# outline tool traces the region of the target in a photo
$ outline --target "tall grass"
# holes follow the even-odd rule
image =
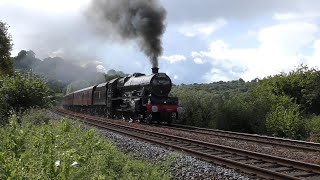
[[[94,129],[87,130],[77,123],[72,123],[67,119],[62,119],[58,121],[50,121],[40,112],[32,112],[21,116],[13,115],[10,118],[10,123],[6,126],[0,128],[0,179],[169,179],[170,175],[167,171],[167,166],[163,164],[152,164],[138,160],[134,160],[131,156],[126,155],[116,150],[115,146],[109,141],[97,134]]]

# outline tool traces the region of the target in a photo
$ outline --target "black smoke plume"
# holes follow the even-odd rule
[[[158,67],[158,58],[162,53],[161,37],[165,29],[165,25],[164,21],[166,17],[166,12],[158,0],[93,0],[87,12],[88,20],[93,23],[97,31],[98,32],[108,38],[115,38],[119,37],[123,40],[136,40],[140,48],[149,58],[153,67]]]

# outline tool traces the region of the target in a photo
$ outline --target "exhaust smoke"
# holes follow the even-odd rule
[[[152,67],[158,67],[158,58],[162,53],[162,49],[161,38],[165,30],[165,25],[166,11],[161,5],[159,0],[93,0],[87,12],[87,16],[90,23],[93,23],[96,31],[101,35],[108,38],[127,41],[130,40],[135,40],[139,46],[140,50],[149,57]]]

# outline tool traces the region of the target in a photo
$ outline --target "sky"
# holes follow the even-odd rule
[[[257,1],[247,0],[159,0],[168,13],[165,21],[166,29],[162,38],[163,53],[159,60],[160,71],[167,73],[175,84],[208,83],[219,81],[226,81],[242,79],[250,81],[256,78],[261,78],[293,70],[302,64],[314,67],[320,67],[320,0],[261,0]],[[151,65],[147,57],[141,52],[135,41],[120,41],[104,38],[95,34],[91,24],[85,14],[91,0],[54,0],[0,0],[0,20],[9,24],[14,43],[12,56],[16,56],[20,50],[33,50],[40,59],[58,56],[82,65],[89,62],[95,63],[100,71],[106,71],[110,69],[120,70],[126,73],[142,72],[147,74],[151,73]]]

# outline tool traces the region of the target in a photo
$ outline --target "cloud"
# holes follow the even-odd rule
[[[243,0],[201,0],[201,2],[198,0],[188,0],[187,2],[184,0],[162,0],[163,3],[168,12],[168,16],[169,22],[179,24],[187,22],[209,22],[218,18],[222,17],[228,20],[253,20],[260,16],[268,17],[272,17],[275,13],[282,14],[290,12],[294,13],[298,13],[309,12],[315,13],[319,12],[320,5],[320,1],[316,0],[310,0],[306,1],[298,0],[265,0],[261,1]]]
[[[194,61],[196,64],[203,64],[205,62],[203,60],[199,58],[195,58]]]
[[[98,65],[96,66],[97,72],[106,72],[106,68],[102,65]]]
[[[25,2],[20,4],[15,1],[8,3],[3,6],[0,5],[0,16],[3,17],[3,21],[7,22],[11,26],[9,30],[12,35],[14,44],[13,48],[15,53],[24,49],[28,50],[30,49],[34,51],[40,59],[50,56],[60,56],[69,60],[78,60],[95,59],[96,57],[94,50],[103,45],[90,31],[89,28],[81,14],[82,13],[79,9],[75,12],[71,11],[68,15],[64,14],[57,14],[52,12],[54,8],[52,10],[51,4],[47,0],[39,4],[32,4],[24,6]],[[62,9],[69,7],[68,2]],[[75,1],[75,9],[77,9],[78,5]],[[61,5],[60,0],[57,4]],[[31,2],[38,2],[34,0]],[[9,12],[15,12],[13,14]]]
[[[82,10],[82,8],[91,0],[80,0],[82,1],[74,0],[67,0],[69,1],[62,0],[57,0],[53,1],[49,0],[30,0],[26,1],[16,0],[1,0],[0,4],[4,6],[13,7],[21,7],[25,9],[29,9],[33,11],[36,11],[41,12],[45,14],[64,14],[77,13],[77,11]]]
[[[169,62],[171,63],[169,64],[173,64],[181,61],[185,61],[186,59],[186,57],[182,55],[172,55],[170,56],[162,56],[161,59],[163,59]]]
[[[260,49],[265,49],[269,51],[273,50],[273,53],[284,53],[289,54],[296,53],[301,48],[305,46],[311,42],[315,39],[315,34],[318,30],[317,25],[311,23],[301,22],[296,22],[292,23],[289,23],[277,25],[265,28],[260,31],[258,37],[259,42],[260,41],[261,45]]]
[[[311,67],[316,67],[320,68],[320,60],[319,62],[320,56],[320,39],[318,39],[314,41],[313,46],[313,51],[312,55],[308,56],[301,56],[301,59],[305,60],[306,64],[307,64]]]
[[[293,69],[301,63],[301,54],[303,54],[302,49],[303,48],[313,42],[316,38],[315,34],[319,31],[317,25],[303,22],[293,22],[295,23],[282,24],[260,29],[257,35],[257,39],[260,44],[255,48],[232,48],[229,44],[222,40],[216,40],[211,42],[207,51],[192,52],[192,56],[195,58],[209,58],[213,67],[214,68],[203,77],[209,82],[219,77],[223,80],[228,79],[230,80],[235,77],[242,78],[246,80],[251,80],[257,77],[261,78],[284,71],[286,72]],[[315,44],[315,51],[320,49],[320,41]],[[220,69],[217,69],[217,65],[221,65]],[[222,67],[224,70],[220,71]]]
[[[178,28],[178,32],[188,37],[201,36],[203,35],[208,36],[225,26],[227,23],[227,21],[226,20],[222,18],[218,18],[218,19],[212,22],[204,23],[191,23],[185,24],[181,26]]]
[[[299,12],[301,13],[275,13],[272,18],[276,20],[294,20],[307,19],[311,19],[315,18],[320,17],[320,13],[318,12],[301,12],[303,13]]]

